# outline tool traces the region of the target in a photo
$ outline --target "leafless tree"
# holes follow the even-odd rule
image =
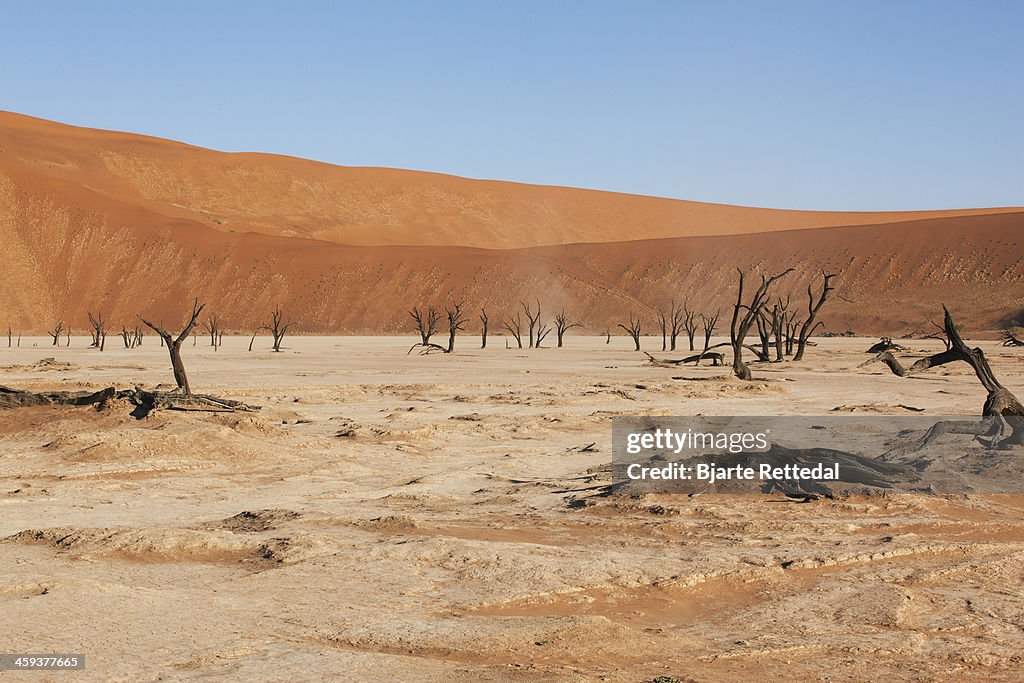
[[[535,344],[535,329],[541,315],[541,306],[539,300],[537,300],[537,307],[535,311],[531,309],[530,305],[525,302],[521,302],[522,307],[528,320],[529,336],[529,347],[533,348]]]
[[[710,341],[718,322],[720,315],[720,310],[717,310],[713,316],[700,315],[702,325],[704,333],[704,351],[708,350],[710,346]]]
[[[513,337],[516,341],[518,348],[522,349],[523,345],[521,337],[522,331],[522,322],[521,315],[517,312],[514,318],[510,316],[503,321],[503,326]]]
[[[808,299],[808,317],[801,326],[797,342],[797,350],[792,360],[797,361],[802,360],[808,340],[816,328],[823,323],[815,321],[818,313],[828,297],[829,293],[833,291],[832,280],[839,274],[833,273],[826,273],[822,270],[823,282],[822,290],[816,301],[810,284],[807,289]]]
[[[730,328],[730,343],[733,354],[733,372],[738,379],[748,380],[753,379],[750,370],[742,358],[742,351],[745,346],[744,342],[747,335],[769,300],[771,286],[779,279],[790,273],[794,269],[790,268],[783,272],[769,277],[762,274],[761,283],[755,291],[749,303],[744,305],[744,290],[745,274],[741,269],[737,269],[739,276],[737,299],[733,312]]]
[[[251,337],[250,342],[248,346],[248,351],[250,352],[252,351],[254,342],[258,331],[254,331],[254,332]]]
[[[548,335],[552,329],[548,323],[538,322],[536,336],[535,348],[541,348],[544,340]]]
[[[436,333],[439,316],[438,312],[434,307],[430,307],[425,311],[418,307],[414,307],[409,313],[416,323],[417,330],[420,336],[421,340],[418,345],[426,347],[430,345],[430,339]]]
[[[697,328],[697,316],[696,312],[690,309],[687,301],[684,303],[682,311],[682,326],[687,335],[689,346],[689,350],[695,350],[694,341]]]
[[[106,334],[105,327],[105,322],[101,312],[97,312],[95,316],[90,312],[86,312],[92,329],[91,337],[92,339],[90,346],[92,348],[96,348],[103,352],[105,345],[105,338]]]
[[[631,312],[628,326],[625,324],[619,324],[618,326],[625,330],[633,340],[636,351],[641,351],[641,346],[640,338],[641,334],[641,320],[638,318],[634,319],[633,315]]]
[[[941,325],[930,319],[928,321],[929,325],[938,331],[924,335],[923,339],[933,339],[942,341],[947,351],[951,348],[951,341],[944,333],[944,326]],[[1004,329],[1004,341],[1006,338],[1007,333],[1012,337],[1008,329]],[[1003,346],[1007,346],[1008,344],[1004,342]]]
[[[485,307],[482,307],[479,316],[481,323],[481,350],[487,347],[487,341],[489,318]]]
[[[66,347],[70,347],[70,345],[72,333],[70,325],[66,328],[65,332],[66,334]]]
[[[131,349],[136,345],[137,331],[130,330],[126,327],[122,326],[121,336],[125,349]]]
[[[461,302],[445,308],[449,327],[449,338],[446,353],[452,353],[454,350],[455,340],[457,332],[462,330],[466,320],[462,311],[463,304]]]
[[[204,324],[205,329],[210,338],[210,344],[216,352],[219,346],[220,322],[219,318],[215,313],[207,318]]]
[[[563,310],[555,316],[555,325],[557,341],[557,348],[563,348],[563,339],[566,332],[573,328],[580,328],[584,325],[580,323],[570,322],[563,308]]]
[[[676,350],[678,335],[683,331],[685,314],[684,310],[676,304],[675,298],[671,303],[669,323],[670,325],[670,350]]]
[[[52,346],[58,346],[60,336],[64,329],[63,323],[62,321],[58,321],[53,330],[50,331],[49,334],[52,338]]]
[[[771,321],[771,330],[774,340],[776,355],[775,362],[781,362],[784,360],[784,344],[786,315],[789,304],[789,297],[784,303],[780,297],[772,308]]]
[[[662,345],[661,349],[663,352],[667,350],[667,346],[669,325],[669,315],[664,310],[659,308],[657,312],[659,328],[661,332],[662,341]]]
[[[13,336],[12,332],[13,332],[10,324],[9,322],[8,331],[8,347],[11,348],[12,346],[12,336]]]
[[[187,395],[192,394],[183,362],[181,356],[180,346],[192,332],[205,305],[199,305],[197,297],[194,302],[193,310],[188,323],[177,337],[173,337],[168,331],[151,323],[142,317],[142,322],[156,332],[164,342],[168,349],[173,373],[178,389]]]
[[[294,324],[290,319],[286,323],[283,311],[278,304],[272,313],[271,323],[263,327],[271,332],[273,339],[272,351],[281,352],[281,344],[286,333]]]

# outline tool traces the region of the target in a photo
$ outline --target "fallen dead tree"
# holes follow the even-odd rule
[[[1014,335],[1012,331],[1009,327],[1004,327],[1001,336],[1002,342],[1002,346],[1007,347],[1013,346],[1014,347],[1019,347],[1024,346],[1024,342]]]
[[[944,307],[944,330],[949,346],[947,350],[919,359],[909,367],[903,366],[888,349],[858,366],[862,367],[881,361],[898,377],[907,377],[950,362],[961,361],[971,366],[988,394],[982,409],[982,416],[1004,418],[994,423],[986,434],[992,436],[992,445],[1009,444],[1018,445],[1024,443],[1024,408],[1014,394],[1004,387],[996,378],[982,350],[968,347],[962,339],[949,311]]]
[[[649,353],[645,352],[650,364],[660,367],[675,367],[691,362],[698,366],[701,361],[706,359],[711,361],[712,366],[723,366],[725,357],[723,353],[709,351],[705,351],[700,353],[678,359],[657,359]]]
[[[252,405],[240,401],[202,394],[185,394],[174,391],[170,392],[144,389],[140,387],[123,390],[108,387],[96,392],[78,391],[31,392],[0,386],[0,409],[6,409],[52,405],[81,406],[94,406],[101,408],[108,402],[115,399],[124,399],[138,407],[132,414],[139,418],[158,410],[179,410],[229,412],[254,412],[260,410],[260,406]]]
[[[47,405],[60,405],[83,406],[100,404],[114,397],[117,392],[112,386],[96,392],[81,391],[75,392],[64,391],[46,392],[32,392],[13,389],[5,386],[0,386],[0,409],[40,406]]]
[[[865,353],[879,353],[885,351],[905,351],[906,349],[900,345],[895,343],[890,337],[881,337],[879,342],[876,343],[869,348]]]

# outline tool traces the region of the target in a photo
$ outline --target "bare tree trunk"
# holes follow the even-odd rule
[[[635,347],[635,351],[641,351],[641,345],[640,339],[641,333],[641,321],[638,317],[635,321],[631,313],[628,327],[624,324],[619,324],[619,326],[627,332],[633,340]]]
[[[465,323],[465,319],[463,315],[462,308],[463,304],[460,302],[451,307],[446,307],[446,311],[449,327],[449,338],[446,353],[452,353],[454,349],[456,335],[458,331],[462,330]]]
[[[482,308],[479,316],[481,323],[481,349],[485,349],[487,345],[488,326],[489,320],[486,310],[486,308]]]
[[[523,349],[523,344],[521,338],[521,331],[522,323],[520,314],[518,312],[514,318],[509,317],[503,322],[503,326],[513,337],[516,341],[518,348]]]
[[[539,320],[541,313],[541,306],[539,300],[537,300],[537,307],[536,311],[532,311],[529,305],[525,302],[521,302],[521,305],[528,319],[529,339],[529,348],[534,348],[535,344],[535,328]]]
[[[748,380],[752,379],[751,371],[742,358],[745,338],[766,304],[772,284],[794,270],[790,268],[781,273],[770,277],[762,276],[762,282],[755,291],[750,304],[744,305],[743,296],[745,273],[738,268],[739,280],[737,298],[730,327],[730,342],[733,353],[733,372],[736,377],[743,380]]]
[[[161,327],[156,326],[144,319],[141,320],[159,335],[165,343],[169,351],[173,374],[177,387],[187,395],[192,394],[181,355],[181,344],[192,332],[205,305],[200,305],[196,298],[190,320],[183,330],[176,338]]]
[[[582,323],[571,323],[567,317],[563,309],[555,318],[555,325],[557,340],[557,344],[558,348],[562,348],[564,335],[568,330],[577,327],[582,327]]]
[[[809,337],[821,323],[815,321],[817,315],[828,296],[829,292],[834,291],[831,282],[838,274],[829,274],[822,272],[824,283],[820,296],[816,302],[810,284],[807,291],[809,299],[808,308],[809,315],[801,327],[797,343],[797,349],[793,360],[798,361],[802,360]]]

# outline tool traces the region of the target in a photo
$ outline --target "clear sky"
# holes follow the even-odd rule
[[[413,168],[474,177],[576,186],[726,203],[816,209],[904,209],[1024,204],[1024,2],[972,0],[673,2],[468,1],[366,2],[6,2],[0,5],[0,108],[80,125],[145,133],[228,151],[269,151],[349,165]]]

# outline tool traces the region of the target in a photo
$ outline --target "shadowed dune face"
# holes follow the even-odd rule
[[[867,214],[786,211],[723,206],[590,191],[471,180],[422,172],[339,167],[272,155],[220,153],[153,138],[70,127],[12,114],[0,114],[0,236],[8,259],[0,275],[0,308],[17,329],[39,332],[59,319],[83,328],[87,310],[102,309],[112,326],[135,325],[140,312],[174,325],[193,296],[200,295],[230,330],[254,329],[279,302],[299,320],[301,332],[398,333],[410,330],[409,306],[464,299],[470,311],[487,304],[495,321],[521,299],[540,299],[550,315],[563,308],[597,334],[634,313],[644,318],[644,333],[655,333],[654,308],[686,297],[700,311],[726,310],[734,295],[736,267],[771,271],[798,268],[778,292],[793,294],[793,306],[806,306],[806,285],[822,268],[841,272],[836,298],[822,314],[828,330],[876,334],[923,330],[944,301],[968,328],[990,328],[1024,307],[1019,240],[1024,211],[1009,209]]]

